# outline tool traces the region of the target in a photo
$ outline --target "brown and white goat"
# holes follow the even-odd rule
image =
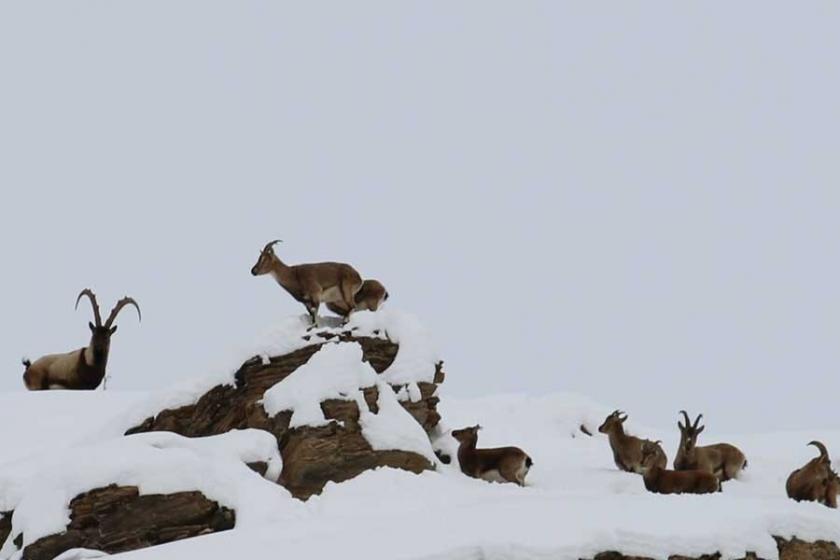
[[[103,325],[95,294],[90,289],[84,289],[76,299],[76,309],[83,295],[88,297],[92,305],[95,323],[89,323],[91,338],[88,346],[68,353],[47,355],[40,358],[33,363],[23,359],[23,363],[26,368],[23,377],[24,383],[29,390],[63,389],[86,390],[96,389],[105,377],[111,337],[117,331],[117,326],[113,324],[121,309],[127,305],[134,305],[141,319],[140,309],[134,299],[126,297],[118,301]]]
[[[321,303],[338,303],[349,309],[355,309],[355,296],[362,286],[361,276],[353,267],[345,263],[327,262],[294,265],[290,266],[282,262],[275,254],[273,246],[282,240],[275,240],[266,244],[251,272],[254,276],[269,274],[296,300],[305,306],[311,317],[313,325],[317,325],[317,315]]]
[[[786,490],[788,497],[797,501],[811,501],[818,502],[833,508],[837,508],[838,479],[837,474],[832,470],[830,457],[824,444],[818,441],[813,441],[808,444],[817,447],[820,452],[819,456],[811,460],[802,467],[792,472],[786,482]]]
[[[355,304],[354,309],[350,309],[342,302],[330,302],[326,303],[327,308],[334,313],[343,317],[347,317],[352,311],[362,311],[364,310],[377,311],[383,302],[388,300],[389,295],[386,289],[379,281],[372,279],[368,279],[363,281],[361,288],[354,296]]]
[[[458,455],[461,471],[468,476],[492,482],[509,482],[524,486],[525,478],[533,464],[531,458],[521,449],[517,447],[507,447],[483,449],[476,449],[478,433],[482,426],[474,426],[452,431],[452,435],[459,443]]]
[[[623,424],[629,417],[621,411],[616,410],[608,416],[599,428],[599,432],[607,434],[612,451],[615,464],[622,471],[641,473],[646,461],[650,464],[665,468],[667,464],[667,457],[664,451],[658,443],[625,434]],[[656,451],[645,456],[642,449],[645,444],[651,444]]]
[[[685,411],[679,411],[684,417],[685,425],[678,421],[681,437],[678,451],[674,461],[674,469],[678,471],[701,470],[715,474],[723,482],[737,477],[740,472],[747,466],[747,460],[744,454],[736,447],[727,443],[722,443],[705,446],[696,446],[697,436],[704,431],[705,426],[698,426],[703,414],[698,415],[693,425]]]
[[[658,456],[659,447],[658,442],[650,442],[646,441],[643,445],[643,463],[642,472],[645,488],[650,492],[662,494],[681,494],[685,493],[702,494],[720,491],[721,483],[717,476],[712,473],[700,470],[686,470],[682,471],[668,470],[648,459]]]

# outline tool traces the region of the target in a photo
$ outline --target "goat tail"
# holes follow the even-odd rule
[[[23,366],[28,369],[30,366],[31,368],[32,363],[30,360],[24,357],[21,361]]]
[[[526,456],[525,462],[525,466],[530,469],[534,463],[530,456]]]
[[[818,448],[820,452],[820,458],[826,460],[829,458],[828,452],[825,446],[822,442],[814,440],[808,443],[808,445],[813,446]]]

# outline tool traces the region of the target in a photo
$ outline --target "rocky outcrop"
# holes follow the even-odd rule
[[[245,362],[235,374],[235,385],[218,385],[199,398],[195,404],[162,411],[130,430],[126,434],[150,431],[170,431],[191,437],[215,435],[236,429],[255,428],[268,431],[276,437],[284,462],[280,482],[296,497],[303,499],[320,492],[328,481],[340,482],[354,477],[368,469],[385,466],[420,472],[432,466],[426,458],[408,451],[374,451],[363,436],[359,424],[360,411],[354,401],[328,400],[321,403],[325,418],[336,421],[325,426],[290,428],[291,412],[285,411],[270,418],[260,403],[266,390],[279,383],[304,364],[327,343],[335,340],[358,343],[362,349],[363,359],[380,375],[393,363],[400,346],[384,337],[357,337],[348,332],[337,335],[330,332],[318,332],[307,336],[312,343],[285,355],[272,357],[267,360],[257,357]],[[437,364],[434,383],[418,383],[420,398],[414,401],[405,400],[400,403],[428,433],[439,423],[436,392],[437,385],[445,380],[441,365]],[[371,412],[377,413],[378,392],[376,386],[364,390],[365,403]],[[404,390],[402,386],[391,386],[395,393]]]
[[[75,548],[86,548],[112,553],[124,552],[205,534],[232,529],[235,524],[235,515],[233,511],[207,498],[200,492],[181,492],[170,494],[139,495],[138,487],[112,486],[92,490],[76,497],[70,503],[70,522],[65,532],[38,539],[23,549],[23,560],[50,560],[65,551]],[[19,535],[15,543],[20,546],[23,538]],[[2,536],[3,522],[0,520],[0,540]]]
[[[835,543],[826,541],[807,542],[795,538],[788,540],[778,537],[774,537],[779,551],[779,560],[840,560],[840,549]],[[653,560],[652,558],[633,556],[627,556],[615,551],[610,551],[595,555],[594,560]],[[721,554],[715,553],[692,558],[684,556],[676,555],[669,556],[669,560],[720,560]],[[765,560],[752,553],[747,553],[742,560]]]

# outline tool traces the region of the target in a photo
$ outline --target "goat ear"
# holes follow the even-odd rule
[[[699,435],[705,428],[705,426],[701,426],[695,433]]]
[[[89,327],[91,331],[94,331],[95,327],[93,323],[91,322],[89,322]]]
[[[684,432],[686,428],[685,427],[679,420],[678,423],[678,427],[682,433],[683,430]]]
[[[113,334],[117,331],[117,325],[114,325],[110,330],[110,334],[114,335]]]

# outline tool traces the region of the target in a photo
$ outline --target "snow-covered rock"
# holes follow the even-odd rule
[[[257,428],[275,435],[285,463],[279,482],[301,499],[319,492],[327,482],[345,481],[369,469],[386,466],[418,472],[431,468],[436,461],[428,435],[439,424],[437,386],[445,378],[428,334],[412,316],[395,311],[357,312],[348,325],[308,329],[305,322],[286,322],[272,335],[281,339],[256,346],[251,356],[231,374],[229,381],[217,385],[183,405],[158,411],[127,433],[168,430],[190,437],[220,434],[234,429]]]
[[[275,483],[283,465],[274,438],[268,433],[257,430],[241,430],[207,438],[186,438],[176,434],[156,432],[116,438],[100,443],[70,447],[46,456],[28,458],[4,466],[0,475],[0,511],[13,511],[9,533],[0,551],[0,558],[49,559],[71,548],[95,548],[111,552],[126,550],[232,528],[235,520],[246,526],[267,515],[282,514],[296,503],[289,494]],[[266,465],[264,479],[247,466],[252,462]]]

